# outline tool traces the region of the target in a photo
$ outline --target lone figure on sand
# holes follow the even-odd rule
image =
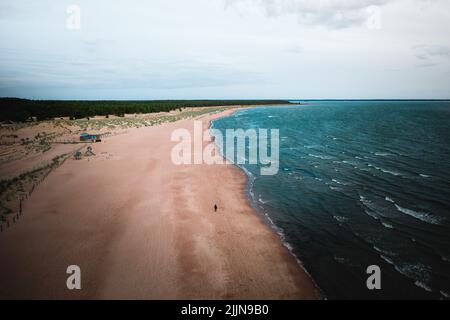
[[[217,212],[218,207],[217,206],[215,203],[214,207],[214,211]]]

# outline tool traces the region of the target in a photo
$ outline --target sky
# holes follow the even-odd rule
[[[0,0],[0,97],[15,97],[39,99],[314,99],[450,99],[450,1],[446,0],[148,0]]]

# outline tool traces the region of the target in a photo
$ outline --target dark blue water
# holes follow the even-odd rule
[[[273,226],[299,259],[327,298],[352,299],[356,298],[383,299],[417,298],[434,299],[449,298],[450,294],[450,102],[390,101],[331,101],[327,102],[308,102],[302,106],[264,107],[238,111],[232,116],[215,121],[214,128],[278,128],[280,132],[280,172],[272,176],[261,176],[258,165],[242,165],[249,176],[249,194],[255,207]],[[380,265],[382,276],[382,290],[368,291],[366,268],[370,265]]]

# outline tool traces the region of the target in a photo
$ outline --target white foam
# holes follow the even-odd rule
[[[340,181],[336,179],[332,179],[332,181],[338,184],[343,185],[349,185],[347,183],[343,182]]]
[[[393,227],[392,225],[385,222],[382,222],[382,225],[387,228],[390,229],[394,229],[394,225]]]
[[[360,196],[360,201],[365,207],[369,209],[370,210],[364,210],[366,214],[377,220],[379,220],[379,215],[382,215],[383,217],[383,214],[379,212],[380,210],[373,202],[369,200],[365,197],[361,195]]]
[[[418,263],[414,264],[404,263],[394,265],[395,270],[396,270],[403,275],[415,281],[417,286],[419,286],[426,290],[425,287],[431,290],[427,283],[430,281],[431,275],[431,267]]]
[[[421,288],[429,292],[432,292],[432,290],[429,286],[424,283],[420,281],[416,281],[415,284],[416,286]]]
[[[381,249],[375,246],[372,247],[378,252],[383,254],[384,255],[394,256],[398,256],[398,254],[394,252]]]
[[[364,210],[366,214],[375,219],[375,220],[379,220],[380,219],[374,212],[366,210]]]
[[[381,171],[381,172],[390,174],[394,176],[399,176],[402,174],[395,171],[385,169],[374,165],[369,163],[369,164],[366,165],[369,167],[371,167],[376,169],[377,170]]]
[[[394,171],[388,170],[381,168],[380,169],[381,171],[385,173],[386,173],[396,176],[402,175],[399,173]]]
[[[391,155],[390,153],[382,152],[376,152],[375,155],[378,156],[386,157]]]
[[[405,208],[402,207],[397,204],[394,204],[398,211],[399,211],[412,217],[427,223],[438,225],[439,225],[442,219],[441,217],[434,216],[428,213],[424,212],[420,212]]]
[[[269,202],[270,201],[267,201],[263,200],[260,196],[258,199],[258,203],[259,202],[263,204],[265,204]]]
[[[333,159],[333,158],[329,156],[325,156],[312,154],[307,154],[311,157],[318,158],[324,160],[328,160]]]
[[[395,201],[391,198],[386,196],[385,199],[387,201],[395,204]]]
[[[380,255],[381,258],[388,263],[392,265],[394,265],[394,262],[389,258],[383,255]]]
[[[337,221],[341,223],[347,222],[349,219],[349,218],[341,216],[333,216],[333,218]]]
[[[342,189],[338,187],[336,187],[329,185],[329,188],[334,191],[342,191]]]

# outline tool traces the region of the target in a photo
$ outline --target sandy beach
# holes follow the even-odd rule
[[[318,295],[313,283],[272,230],[265,225],[250,205],[244,190],[246,183],[246,175],[233,165],[173,165],[170,156],[175,143],[169,140],[174,129],[183,128],[193,131],[193,118],[150,127],[131,129],[125,134],[115,136],[93,145],[95,156],[77,161],[70,159],[51,173],[24,204],[21,220],[0,235],[0,298],[37,299],[316,299]],[[69,291],[66,287],[66,270],[69,265],[77,265],[81,267],[82,290]],[[232,109],[217,114],[200,116],[205,130],[212,119],[230,114]],[[214,204],[218,204],[218,212],[214,213]]]

